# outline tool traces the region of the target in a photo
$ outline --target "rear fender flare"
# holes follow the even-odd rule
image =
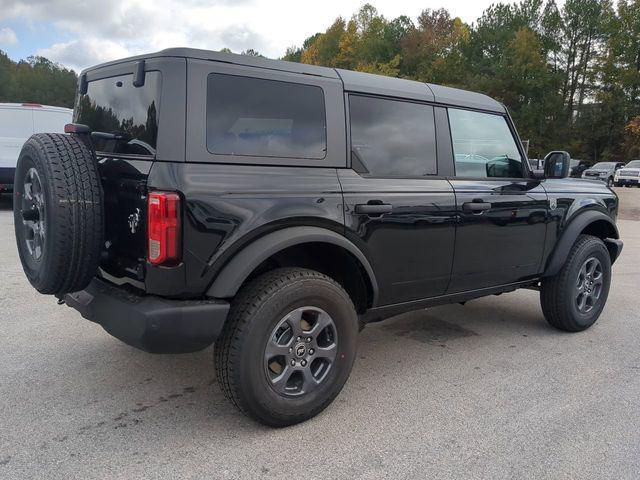
[[[374,307],[377,303],[378,295],[378,286],[373,269],[363,252],[346,238],[336,232],[318,227],[306,226],[285,228],[268,234],[254,241],[242,249],[220,272],[207,292],[207,296],[217,298],[230,298],[234,296],[251,273],[264,261],[275,254],[289,247],[306,243],[326,243],[335,245],[345,249],[357,259],[365,270],[372,288]]]
[[[597,221],[604,221],[610,225],[615,233],[610,240],[615,240],[619,239],[619,235],[617,227],[611,218],[600,211],[591,210],[579,214],[572,220],[566,228],[548,261],[542,277],[548,277],[557,274],[565,263],[571,249],[581,232],[591,224]],[[616,255],[612,254],[612,263],[614,262],[619,251],[614,249]],[[602,239],[607,243],[610,239]]]

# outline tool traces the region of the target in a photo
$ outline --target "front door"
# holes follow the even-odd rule
[[[455,230],[455,199],[452,185],[445,179],[436,177],[438,168],[436,158],[434,108],[428,104],[367,96],[349,95],[349,104],[352,160],[354,169],[338,170],[345,206],[346,235],[359,245],[372,264],[380,289],[379,306],[421,299],[443,294],[449,282],[453,257]]]
[[[455,163],[455,176],[450,179],[456,195],[456,207],[458,218],[451,283],[446,293],[453,293],[512,283],[535,277],[539,274],[546,232],[547,196],[539,181],[529,177],[527,167],[506,116],[449,108],[449,116]]]

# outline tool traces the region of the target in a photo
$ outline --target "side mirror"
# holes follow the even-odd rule
[[[570,168],[570,156],[568,152],[562,151],[553,151],[545,156],[545,166],[544,170],[546,178],[565,178],[569,176]]]

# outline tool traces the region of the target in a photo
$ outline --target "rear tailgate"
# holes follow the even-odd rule
[[[134,74],[119,75],[88,81],[86,93],[79,95],[74,113],[74,122],[89,126],[92,143],[99,163],[105,201],[105,241],[101,268],[105,276],[126,280],[142,288],[144,284],[146,253],[147,179],[155,158],[158,133],[158,116],[161,91],[161,75],[159,71],[146,72],[144,85],[133,86]]]

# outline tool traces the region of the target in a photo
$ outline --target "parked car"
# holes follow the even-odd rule
[[[633,160],[628,163],[622,168],[616,171],[614,179],[615,186],[640,186],[640,160]]]
[[[588,329],[600,316],[609,292],[612,265],[623,247],[615,224],[619,200],[606,185],[568,178],[570,158],[566,152],[552,152],[545,158],[545,172],[532,171],[506,107],[486,95],[435,85],[344,70],[192,49],[172,49],[99,65],[81,73],[74,121],[63,134],[35,134],[21,149],[14,200],[16,241],[25,275],[40,293],[53,295],[124,342],[150,352],[174,353],[200,350],[214,343],[215,374],[224,393],[238,409],[265,424],[282,427],[309,419],[329,405],[346,383],[356,356],[357,334],[362,325],[404,312],[526,288],[540,290],[542,311],[550,325],[571,332]]]
[[[609,187],[613,186],[615,174],[618,170],[624,166],[624,162],[599,162],[583,171],[582,178],[593,180],[597,180],[605,182]]]
[[[588,167],[588,163],[582,160],[575,159],[571,159],[570,164],[570,177],[577,178],[581,178],[583,173]]]
[[[70,123],[73,111],[67,108],[57,107],[28,103],[19,104],[11,103],[0,103],[0,193],[12,190],[16,165],[20,151],[24,143],[32,134],[42,132],[63,132],[65,124]]]

